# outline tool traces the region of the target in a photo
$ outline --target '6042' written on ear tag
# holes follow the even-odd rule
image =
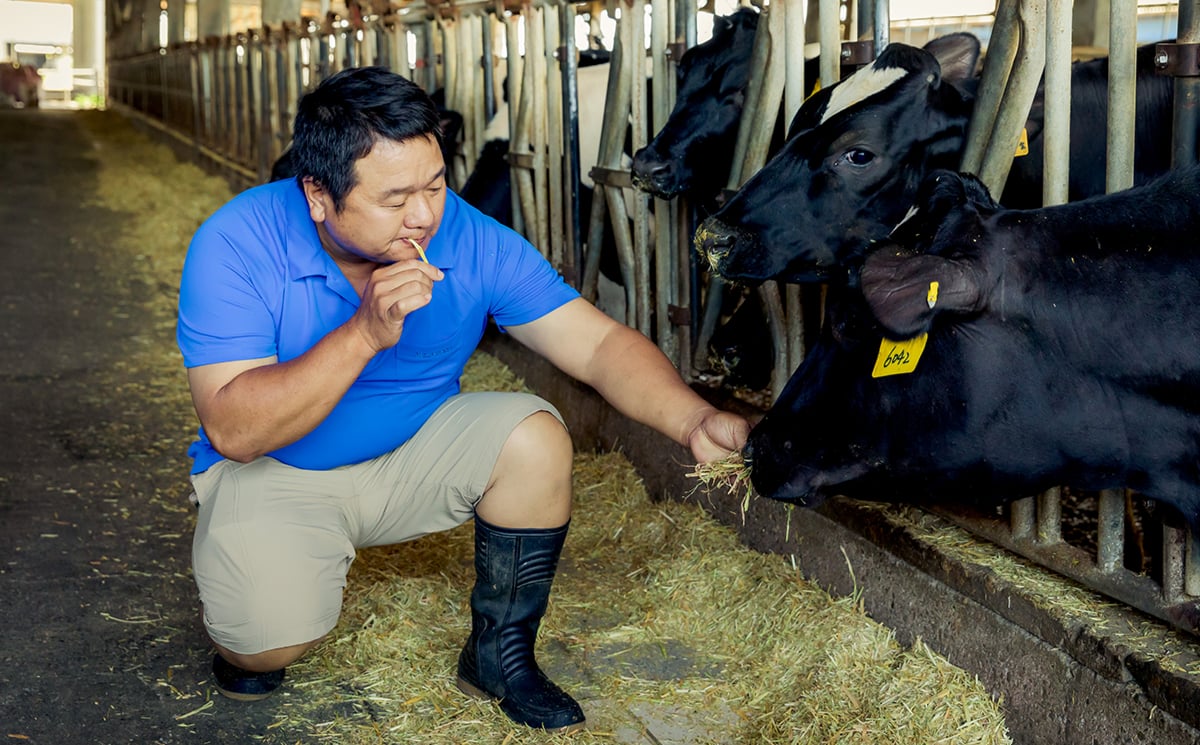
[[[915,370],[926,345],[928,333],[903,341],[893,341],[885,338],[881,342],[880,350],[872,374],[873,378],[910,373]]]

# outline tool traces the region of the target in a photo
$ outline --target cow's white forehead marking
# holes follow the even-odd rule
[[[833,88],[821,121],[823,123],[835,115],[872,95],[885,89],[907,74],[907,70],[901,67],[889,67],[878,69],[873,65],[858,71]]]

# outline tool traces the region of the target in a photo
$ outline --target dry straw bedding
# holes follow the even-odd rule
[[[469,625],[468,594],[473,578],[471,525],[397,546],[362,550],[352,566],[339,625],[323,645],[290,669],[274,726],[256,739],[271,742],[401,743],[652,742],[640,729],[641,721],[686,722],[687,743],[1010,743],[998,704],[978,681],[919,642],[903,649],[888,629],[867,618],[857,597],[833,598],[803,578],[780,556],[754,553],[692,501],[652,502],[628,460],[618,453],[580,453],[575,464],[576,511],[539,641],[539,657],[555,678],[580,699],[592,722],[588,731],[571,736],[547,735],[511,725],[493,704],[468,699],[453,687],[454,664]],[[131,213],[126,240],[144,244],[146,260],[163,282],[174,283],[186,243],[199,221],[230,195],[218,182],[132,131],[114,114],[89,116],[87,123],[97,144],[105,206]],[[463,380],[467,389],[520,390],[524,384],[495,359],[478,353]],[[182,406],[186,391],[169,399]]]

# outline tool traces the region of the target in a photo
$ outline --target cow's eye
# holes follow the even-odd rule
[[[875,157],[874,153],[864,149],[858,148],[854,148],[844,152],[835,165],[846,163],[852,166],[861,167],[868,165]]]

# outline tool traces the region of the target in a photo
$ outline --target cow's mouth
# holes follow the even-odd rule
[[[814,483],[815,471],[802,467],[794,470],[787,480],[770,483],[770,478],[759,478],[755,469],[751,467],[751,482],[756,493],[771,499],[809,508],[817,506],[826,500],[827,496],[817,489]]]
[[[639,169],[635,168],[631,173],[631,180],[634,187],[658,199],[669,200],[685,191],[686,185],[681,184],[671,181],[668,174],[658,170],[653,170],[648,173],[644,173]]]
[[[694,246],[697,251],[707,262],[711,271],[716,275],[726,278],[734,278],[729,274],[730,266],[730,256],[737,244],[739,237],[737,231],[727,226],[716,218],[709,218],[702,222],[694,234]]]
[[[790,466],[777,462],[768,466],[750,455],[748,462],[751,476],[751,483],[757,494],[778,501],[786,502],[811,509],[822,504],[831,496],[840,492],[840,487],[866,474],[869,469],[866,463],[851,464],[833,469],[826,469],[800,464]]]

